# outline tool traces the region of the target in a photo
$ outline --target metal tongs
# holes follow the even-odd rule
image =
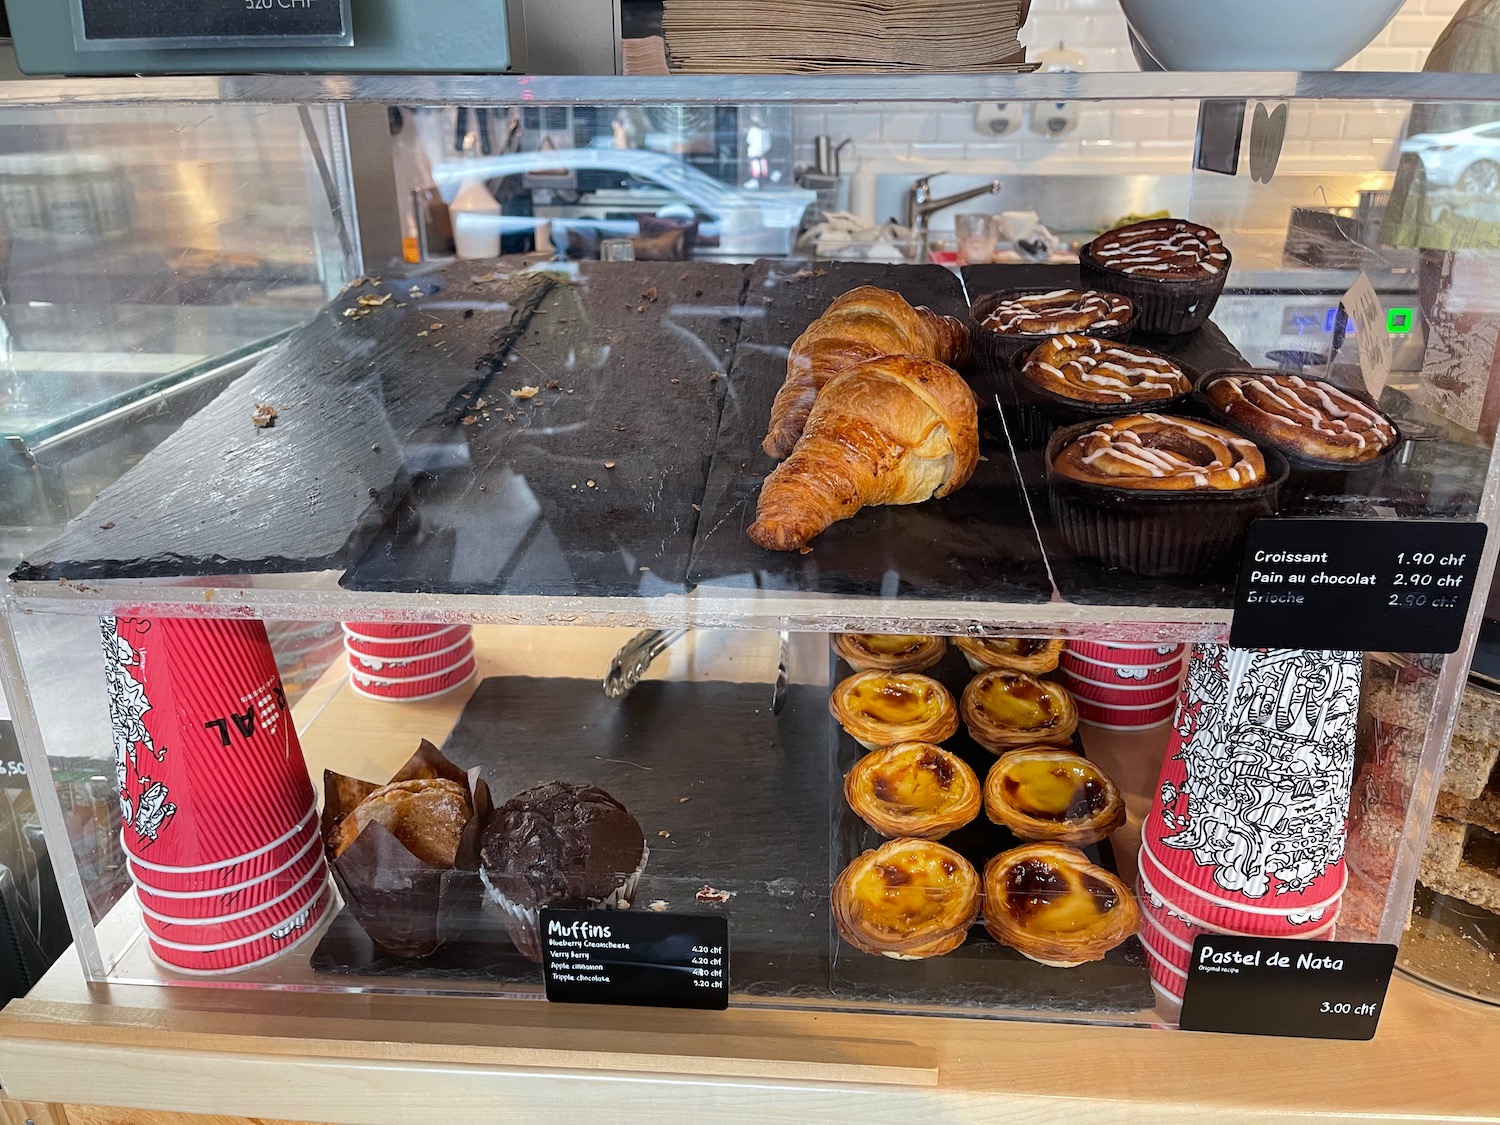
[[[609,699],[619,700],[628,695],[649,668],[653,661],[690,630],[683,628],[664,630],[646,630],[637,634],[617,652],[602,683],[603,691]],[[789,631],[783,630],[778,634],[780,639],[777,675],[773,693],[772,714],[780,714],[785,702],[789,679]]]

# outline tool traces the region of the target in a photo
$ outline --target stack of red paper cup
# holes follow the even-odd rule
[[[101,623],[122,818],[122,842],[153,958],[176,971],[215,974],[252,967],[286,953],[319,925],[334,896],[321,846],[314,795],[264,626],[260,621],[158,618],[105,618]]]
[[[408,702],[434,698],[459,687],[474,675],[476,668],[470,625],[446,626],[424,623],[353,622],[344,624],[344,642],[350,674],[350,685],[357,693],[375,699]]]
[[[1137,886],[1143,917],[1141,935],[1156,991],[1169,1004],[1180,1003],[1195,937],[1203,933],[1331,940],[1347,878],[1344,850],[1360,681],[1358,653],[1291,650],[1233,650],[1214,645],[1195,647],[1150,814],[1143,824]]]
[[[1111,729],[1134,730],[1157,726],[1170,720],[1175,708],[1186,646],[1179,644],[1114,644],[1098,642],[1070,641],[1061,659],[1063,683],[1075,700],[1081,720]]]

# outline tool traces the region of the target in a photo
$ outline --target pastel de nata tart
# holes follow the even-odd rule
[[[1064,968],[1099,960],[1138,931],[1140,910],[1131,892],[1116,875],[1090,862],[1082,852],[1063,844],[1048,842],[1028,844],[996,855],[985,867],[983,917],[985,928],[994,939],[1043,964]]]
[[[919,635],[893,634],[843,633],[834,636],[833,645],[838,656],[859,671],[919,672],[931,667],[941,660],[946,651],[947,644],[945,638]]]
[[[990,668],[999,668],[1035,675],[1054,670],[1058,665],[1064,646],[1062,639],[1022,638],[980,638],[956,637],[953,642],[961,650],[972,669],[977,672]]]
[[[921,674],[868,671],[847,678],[834,688],[829,704],[830,711],[848,734],[868,750],[908,741],[942,742],[956,733],[959,718],[957,705],[948,690],[936,680]]]
[[[975,772],[959,757],[929,742],[905,742],[873,751],[861,758],[844,778],[844,794],[849,805],[857,815],[882,836],[937,840],[973,821],[982,806],[982,787]]]
[[[987,817],[1023,840],[1057,842],[1080,847],[1102,840],[1126,821],[1126,807],[1115,782],[1090,761],[1069,751],[1037,746],[1009,751],[999,757],[988,774],[984,786],[984,806]]]
[[[962,944],[979,912],[980,878],[974,867],[958,853],[936,842],[902,837],[857,856],[836,878],[831,893],[832,913],[840,935],[858,950],[902,960],[917,960],[948,953]]]
[[[961,704],[962,717],[971,737],[982,746],[997,754],[1009,749],[1033,745],[1068,745],[1080,719],[1076,707],[1067,691],[1058,684],[1039,680],[1027,674],[1001,669],[988,669],[974,678],[964,691]]]

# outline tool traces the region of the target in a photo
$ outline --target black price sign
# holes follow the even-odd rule
[[[27,788],[25,765],[20,756],[20,749],[14,734],[12,723],[8,720],[0,719],[0,788]]]
[[[1194,943],[1179,1023],[1184,1030],[1369,1041],[1376,1032],[1398,949],[1395,945],[1199,934]]]
[[[1236,594],[1229,644],[1242,648],[1285,648],[1450,653],[1458,649],[1487,533],[1484,525],[1472,522],[1295,518],[1257,520],[1251,527]]]
[[[558,1002],[618,1004],[724,1010],[729,1004],[729,949],[727,917],[657,913],[648,911],[578,910],[547,908],[541,912],[543,971],[547,1000]]]
[[[151,48],[268,46],[283,42],[299,46],[352,44],[349,0],[74,0],[74,22],[77,45],[86,48]]]

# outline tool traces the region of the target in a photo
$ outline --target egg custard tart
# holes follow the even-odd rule
[[[961,758],[928,742],[905,742],[873,751],[861,758],[844,778],[844,794],[850,806],[857,815],[882,836],[937,840],[973,821],[980,809],[983,791],[976,774]]]
[[[997,855],[985,866],[983,918],[986,929],[994,939],[1041,963],[1065,968],[1100,959],[1136,932],[1140,922],[1139,907],[1126,885],[1114,874],[1090,862],[1081,851],[1058,843],[1031,843]]]
[[[1054,841],[1079,847],[1102,840],[1126,821],[1126,808],[1118,787],[1103,771],[1083,757],[1065,750],[1037,746],[1009,751],[1001,755],[989,771],[984,786],[984,808],[989,819],[1026,841]]]
[[[945,638],[917,635],[846,633],[835,635],[833,642],[837,655],[858,671],[918,672],[931,667],[941,660],[946,651]]]
[[[942,742],[953,735],[958,728],[958,709],[952,696],[938,681],[920,674],[866,671],[847,678],[835,687],[829,701],[830,711],[848,734],[869,750],[906,741]]]
[[[861,951],[902,960],[915,960],[946,954],[962,944],[979,911],[980,879],[974,867],[958,853],[938,843],[902,837],[859,855],[839,875],[832,886],[831,905],[835,924],[843,938]]]
[[[961,705],[962,715],[970,735],[978,743],[994,753],[1029,745],[1068,745],[1078,724],[1078,712],[1070,694],[1058,684],[1039,680],[1023,673],[991,668],[975,677],[964,691]]]
[[[1062,639],[1022,638],[979,638],[957,637],[953,641],[963,653],[971,668],[977,672],[990,668],[998,668],[1035,675],[1054,670],[1058,665],[1065,644]]]

